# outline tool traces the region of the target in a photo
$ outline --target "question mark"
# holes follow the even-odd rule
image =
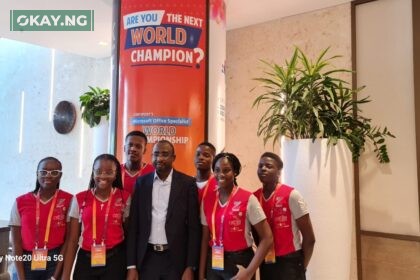
[[[194,48],[194,53],[198,53],[198,56],[196,60],[196,68],[199,69],[200,67],[200,63],[204,57],[204,51],[200,48]]]

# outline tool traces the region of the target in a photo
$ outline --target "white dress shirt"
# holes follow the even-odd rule
[[[152,195],[152,212],[151,231],[148,242],[152,244],[168,244],[167,240],[165,228],[166,219],[169,200],[171,183],[172,182],[173,168],[168,176],[164,181],[160,179],[156,172],[155,172],[153,184]]]

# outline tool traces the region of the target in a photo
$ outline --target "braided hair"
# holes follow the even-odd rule
[[[217,161],[222,158],[226,158],[230,164],[234,172],[234,184],[235,186],[239,185],[237,183],[236,177],[240,174],[241,170],[241,164],[239,160],[233,153],[223,152],[216,155],[212,163],[212,169],[215,170],[215,166]]]
[[[98,156],[97,156],[94,161],[92,167],[92,171],[90,180],[89,185],[89,189],[95,188],[94,174],[93,171],[96,162],[100,160],[109,160],[114,162],[116,169],[116,177],[113,183],[112,182],[112,187],[118,188],[119,189],[123,189],[122,176],[121,170],[120,163],[116,157],[110,154],[102,154]]]

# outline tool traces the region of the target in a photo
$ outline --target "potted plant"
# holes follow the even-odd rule
[[[271,139],[275,143],[282,136],[281,155],[285,163],[282,173],[282,182],[295,187],[304,197],[308,204],[317,242],[311,262],[308,268],[309,279],[352,279],[351,275],[355,273],[356,256],[355,235],[355,222],[353,162],[358,160],[367,143],[372,143],[379,162],[386,163],[390,161],[385,141],[387,137],[394,137],[387,129],[372,125],[371,119],[361,116],[360,106],[369,102],[369,97],[357,98],[363,88],[352,89],[342,76],[350,75],[350,70],[333,68],[331,63],[339,56],[326,57],[328,49],[323,50],[313,62],[297,47],[291,58],[282,65],[264,62],[267,68],[263,77],[255,78],[265,90],[254,99],[253,108],[263,104],[268,105],[259,122],[257,134],[263,137],[265,143]],[[341,260],[332,266],[330,260]]]
[[[109,119],[110,103],[110,93],[109,89],[102,89],[98,87],[93,87],[89,86],[90,90],[82,94],[79,98],[81,104],[79,108],[83,111],[81,116],[84,121],[91,127],[97,126],[100,122],[103,115],[107,120]]]
[[[257,135],[263,137],[265,143],[271,139],[275,142],[282,136],[292,139],[305,139],[328,138],[328,144],[336,144],[338,139],[343,139],[352,153],[353,161],[357,161],[367,142],[373,143],[378,160],[382,163],[390,162],[385,141],[387,137],[394,137],[386,127],[382,128],[371,125],[371,119],[360,116],[360,105],[371,101],[366,97],[357,100],[357,96],[363,88],[353,89],[349,87],[348,83],[336,76],[352,72],[345,69],[331,69],[331,61],[339,56],[325,58],[328,48],[321,52],[318,58],[313,62],[297,47],[290,60],[283,66],[273,63],[264,62],[268,69],[263,77],[254,79],[261,83],[265,91],[254,100],[253,107],[257,107],[263,103],[270,105],[259,121]]]

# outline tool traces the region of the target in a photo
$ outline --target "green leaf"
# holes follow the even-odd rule
[[[108,120],[109,118],[110,94],[110,89],[101,89],[100,87],[96,87],[88,86],[90,90],[82,94],[79,98],[80,104],[80,108],[82,112],[81,118],[91,127],[93,127],[99,124],[102,116],[105,116]]]
[[[363,105],[372,101],[367,97],[358,97],[365,86],[354,89],[350,88],[351,83],[341,78],[349,76],[354,71],[341,68],[334,68],[332,64],[339,56],[326,57],[330,48],[323,49],[314,60],[310,58],[300,49],[296,47],[293,52],[292,56],[281,65],[265,61],[261,61],[264,66],[263,75],[254,79],[259,84],[250,91],[252,91],[258,87],[263,91],[257,95],[252,104],[253,109],[261,110],[263,104],[265,109],[258,124],[257,135],[262,137],[264,144],[271,140],[276,143],[281,135],[291,138],[310,138],[315,139],[321,137],[328,137],[328,143],[333,145],[337,143],[338,139],[343,139],[352,153],[353,160],[357,161],[367,144],[373,145],[378,160],[382,163],[389,162],[389,157],[387,153],[386,141],[387,137],[395,137],[387,128],[381,129],[371,123],[371,119],[366,118],[361,115]]]

